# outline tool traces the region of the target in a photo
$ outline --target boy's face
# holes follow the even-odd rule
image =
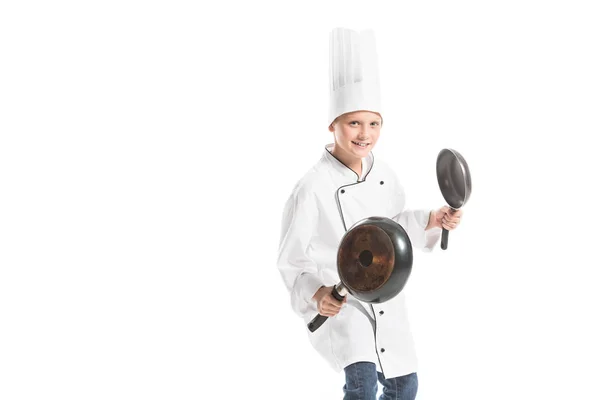
[[[382,120],[380,114],[368,111],[356,111],[339,116],[329,127],[330,132],[334,132],[335,143],[335,147],[346,155],[355,158],[361,158],[366,157],[374,146],[379,138]]]

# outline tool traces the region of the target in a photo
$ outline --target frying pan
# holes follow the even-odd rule
[[[411,242],[406,232],[397,222],[385,217],[369,217],[357,222],[343,235],[338,249],[337,260],[338,274],[341,280],[332,290],[333,297],[340,301],[349,293],[359,300],[370,303],[382,303],[396,296],[404,287],[411,273],[413,257]],[[329,318],[319,314],[306,326],[313,333]]]
[[[443,196],[447,203],[453,210],[457,210],[463,206],[469,199],[471,192],[471,178],[469,169],[467,163],[460,153],[455,150],[446,148],[441,150],[437,158],[436,167],[438,183]],[[447,249],[449,231],[443,228],[441,246],[443,250]]]

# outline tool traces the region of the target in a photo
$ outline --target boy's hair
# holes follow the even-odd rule
[[[366,111],[371,112],[376,114],[380,117],[382,126],[383,124],[383,119],[380,113],[366,110],[357,110],[355,111],[354,111],[342,114],[335,118],[331,123],[329,127],[333,128],[334,125],[337,121],[338,123],[339,118],[347,114],[358,111]]]

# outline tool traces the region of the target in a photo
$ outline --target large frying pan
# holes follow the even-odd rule
[[[463,206],[469,199],[471,192],[471,178],[468,166],[462,155],[455,150],[451,149],[442,149],[438,155],[436,166],[438,183],[443,196],[447,203],[452,209],[457,210]],[[447,249],[449,231],[443,228],[441,244],[442,249]]]
[[[338,274],[341,280],[332,290],[333,297],[340,301],[349,293],[359,300],[370,303],[382,303],[396,296],[404,287],[411,273],[413,257],[410,239],[404,229],[397,223],[389,218],[381,217],[371,217],[362,220],[353,225],[342,237],[338,250],[337,260]],[[319,314],[307,325],[310,331],[314,332],[329,318]]]

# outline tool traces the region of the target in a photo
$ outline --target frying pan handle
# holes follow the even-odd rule
[[[441,248],[446,251],[448,244],[449,231],[447,229],[443,228],[441,242]]]
[[[307,326],[310,332],[313,332],[317,330],[328,318],[327,316],[324,316],[320,314],[316,315],[313,319]]]
[[[446,250],[448,246],[448,242],[449,232],[447,229],[443,228],[442,229],[441,248],[444,250]],[[451,207],[450,208],[450,213],[453,214],[458,210]]]
[[[317,330],[328,318],[329,317],[318,314],[313,319],[307,326],[310,332],[313,332]],[[331,293],[334,298],[339,301],[343,301],[344,300],[344,296],[343,296],[337,291],[335,286],[334,286]]]

